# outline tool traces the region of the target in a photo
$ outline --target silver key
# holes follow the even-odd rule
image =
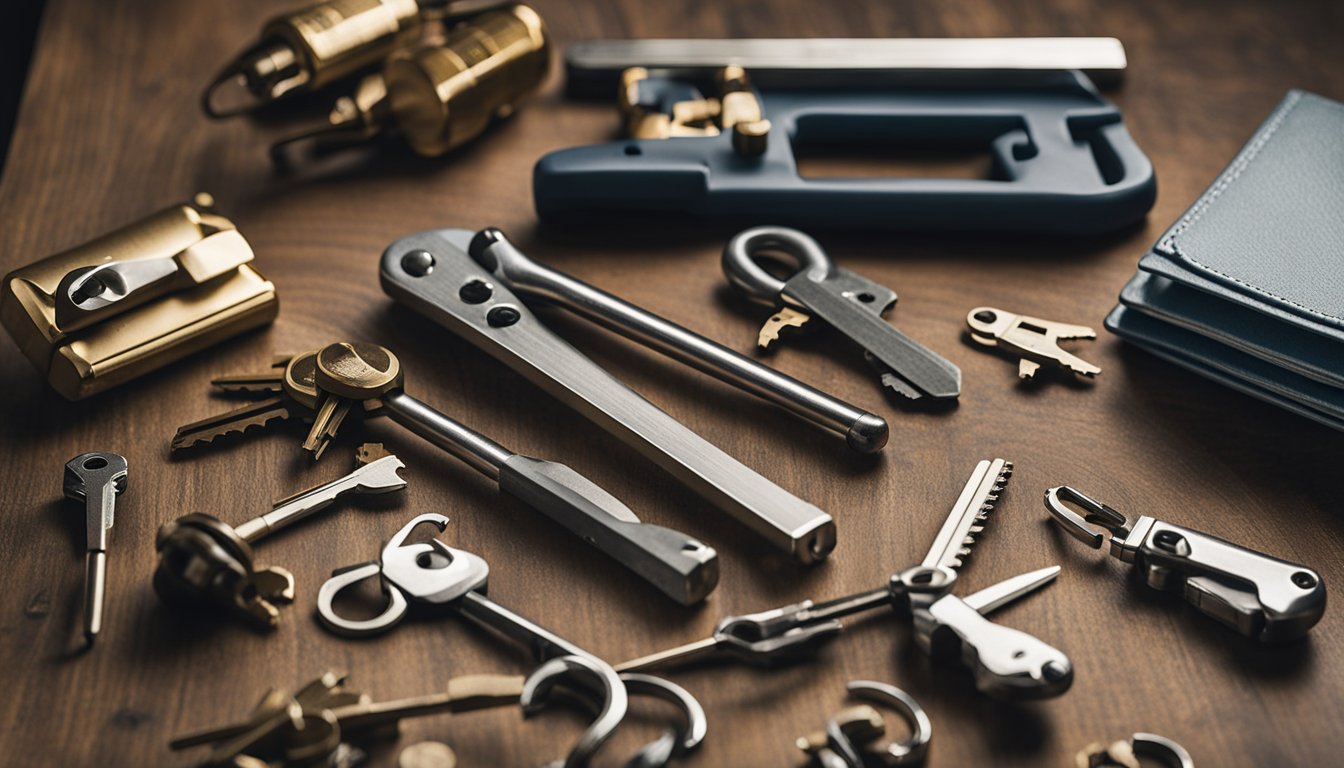
[[[879,372],[883,385],[910,399],[953,400],[960,395],[961,373],[956,366],[887,323],[882,316],[898,301],[895,291],[852,272],[837,267],[817,242],[798,230],[771,226],[752,228],[736,235],[725,247],[721,263],[730,282],[751,299],[782,308],[768,320],[758,336],[758,345],[766,349],[785,327],[800,327],[816,316],[865,349],[865,358]],[[773,277],[756,262],[758,252],[781,252],[797,260],[799,271],[786,281]]]
[[[128,467],[125,457],[111,452],[89,452],[75,457],[66,464],[64,476],[64,493],[67,498],[85,502],[87,551],[84,614],[84,629],[86,640],[91,646],[100,631],[105,593],[107,532],[113,527],[116,496],[125,491]]]
[[[242,539],[250,543],[303,519],[329,506],[345,493],[378,494],[402,490],[407,482],[398,475],[398,471],[404,468],[404,463],[394,455],[388,455],[359,467],[348,475],[318,487],[304,491],[277,502],[271,511],[234,528]]]

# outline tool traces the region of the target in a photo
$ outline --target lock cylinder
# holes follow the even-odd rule
[[[264,25],[259,43],[241,54],[212,81],[202,97],[203,110],[212,117],[226,117],[245,113],[288,96],[316,89],[379,62],[397,50],[413,43],[420,35],[422,24],[418,0],[332,0],[275,18]]]
[[[536,12],[523,4],[486,13],[452,29],[442,44],[421,46],[389,61],[384,71],[392,120],[415,152],[428,157],[441,155],[481,134],[493,119],[510,116],[520,101],[541,86],[550,68],[550,46],[545,26]]]

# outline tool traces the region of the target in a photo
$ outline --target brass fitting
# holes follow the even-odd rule
[[[202,97],[203,110],[212,117],[226,117],[241,114],[296,93],[311,91],[382,61],[396,50],[411,44],[419,37],[422,23],[417,0],[329,0],[299,11],[275,17],[264,25],[260,42],[242,53],[211,82]],[[232,90],[228,104],[220,106],[217,96]]]

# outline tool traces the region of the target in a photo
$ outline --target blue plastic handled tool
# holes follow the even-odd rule
[[[1118,108],[1104,99],[1082,72],[1049,72],[1029,80],[980,86],[952,83],[945,86],[871,90],[822,89],[757,91],[748,85],[706,100],[688,83],[627,71],[621,94],[631,136],[663,135],[555,151],[541,158],[534,170],[535,205],[543,221],[604,212],[677,212],[727,218],[742,223],[1091,234],[1115,230],[1140,220],[1154,203],[1156,186],[1151,163],[1129,135]],[[830,145],[988,146],[993,160],[992,178],[805,178],[799,175],[793,146],[814,143]],[[730,127],[742,100],[755,96],[762,119],[748,132]]]

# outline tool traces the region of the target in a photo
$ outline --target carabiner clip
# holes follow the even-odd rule
[[[1070,535],[1094,549],[1101,549],[1106,537],[1091,528],[1087,523],[1096,523],[1105,528],[1114,537],[1127,538],[1131,531],[1123,514],[1069,486],[1060,486],[1045,490],[1044,504],[1054,518]],[[1065,501],[1071,502],[1084,510],[1085,514],[1081,517],[1065,505]]]

